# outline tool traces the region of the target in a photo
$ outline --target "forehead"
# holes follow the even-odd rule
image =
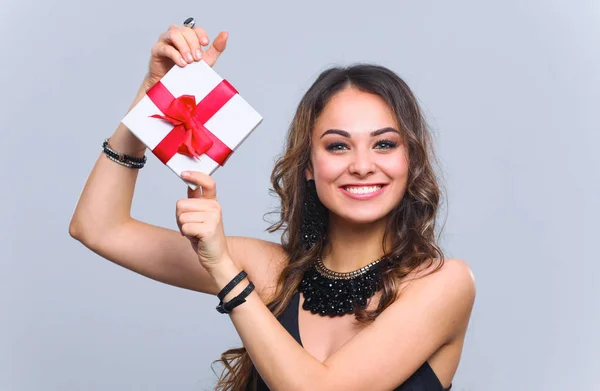
[[[377,95],[361,91],[355,88],[350,87],[343,90],[334,95],[327,103],[315,124],[315,130],[320,131],[324,131],[331,128],[341,129],[353,133],[365,133],[377,129],[390,126],[398,129],[397,121],[391,109],[383,99]]]

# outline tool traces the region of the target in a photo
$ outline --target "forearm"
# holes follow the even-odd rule
[[[268,309],[254,290],[246,299],[246,302],[235,308],[230,315],[232,321],[246,349],[259,373],[270,389],[275,390],[318,390],[324,383],[327,368],[307,352],[284,328]],[[220,290],[239,273],[240,269],[232,262],[224,262],[218,269],[210,271]],[[246,279],[241,282],[223,300],[227,302],[238,295],[250,282]]]
[[[98,235],[111,227],[123,222],[130,218],[131,203],[138,174],[138,170],[129,168],[116,163],[108,159],[103,152],[100,152],[83,189],[71,220],[70,229],[71,235],[83,241],[91,235]],[[144,155],[146,148],[121,122],[115,131],[110,137],[110,144],[113,149],[119,152],[140,157]],[[144,95],[146,89],[145,84],[142,84],[130,108],[134,107]],[[98,147],[103,142],[98,140]]]

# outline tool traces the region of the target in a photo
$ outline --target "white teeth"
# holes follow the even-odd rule
[[[344,189],[353,194],[367,194],[372,193],[380,189],[382,187],[380,186],[366,186],[364,187],[344,187],[346,188]]]

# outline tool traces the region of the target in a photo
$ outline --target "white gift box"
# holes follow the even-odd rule
[[[261,115],[242,98],[236,90],[201,59],[184,67],[174,66],[157,84],[147,91],[146,95],[135,105],[123,119],[122,123],[166,165],[181,178],[181,171],[200,171],[210,175],[225,163],[227,159],[262,121]],[[168,120],[152,117],[153,115],[174,116],[167,108],[174,99],[185,95],[192,95],[197,105],[192,112],[188,104],[189,113],[194,119],[178,126]],[[189,128],[190,123],[201,129],[194,133],[194,137],[200,133],[202,139],[214,145],[202,154],[186,154],[178,152],[177,147],[184,138],[190,137]],[[195,184],[185,181],[192,190],[196,188]]]

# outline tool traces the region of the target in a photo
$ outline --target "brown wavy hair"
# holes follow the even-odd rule
[[[440,261],[436,267],[443,265],[444,256],[436,241],[435,227],[441,192],[433,167],[436,162],[432,144],[432,137],[416,98],[406,83],[396,74],[383,66],[368,64],[358,64],[347,67],[334,67],[322,72],[302,98],[297,109],[288,131],[286,149],[277,161],[271,175],[272,191],[280,197],[281,205],[278,211],[279,219],[268,228],[269,233],[282,230],[281,245],[289,256],[288,262],[279,277],[275,295],[266,305],[275,316],[280,316],[297,289],[304,273],[324,248],[326,239],[321,238],[310,250],[306,250],[302,243],[300,235],[301,213],[307,190],[305,171],[310,166],[311,142],[312,131],[316,120],[332,96],[344,89],[351,87],[380,96],[386,102],[395,115],[406,144],[409,156],[409,172],[406,193],[396,207],[390,212],[382,244],[383,251],[389,259],[393,259],[393,266],[384,272],[382,294],[377,308],[371,311],[360,309],[355,312],[356,320],[368,324],[393,302],[399,293],[399,281],[427,262],[431,266],[436,258]],[[215,390],[224,391],[256,390],[257,372],[244,347],[225,351],[219,361],[224,367]]]

